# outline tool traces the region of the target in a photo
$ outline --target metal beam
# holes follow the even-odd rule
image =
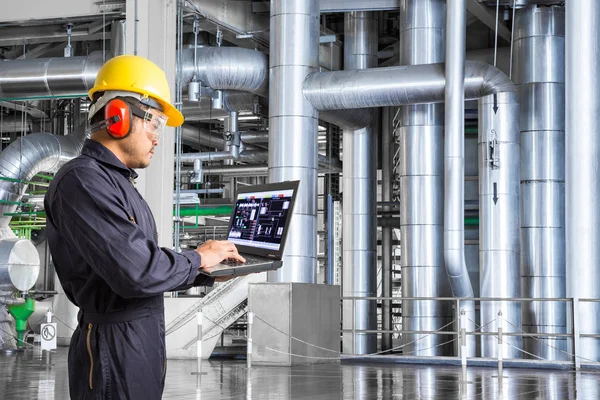
[[[320,12],[323,13],[344,12],[359,11],[382,11],[399,9],[399,0],[371,0],[366,2],[362,0],[320,0]]]
[[[29,44],[53,42],[64,42],[67,38],[67,31],[61,26],[54,25],[52,26],[38,26],[10,27],[0,28],[0,46],[5,46],[22,45],[25,41]],[[92,40],[96,40],[103,37],[101,33],[90,34],[87,29],[82,30],[74,29],[71,36],[71,41]]]
[[[467,0],[467,9],[470,13],[474,15],[493,31],[495,31],[496,27],[496,18],[495,11],[493,12],[487,7],[476,0]],[[511,32],[502,21],[499,21],[498,28],[498,35],[502,38],[509,42],[511,41]]]
[[[33,49],[22,55],[15,59],[32,59],[37,58],[57,48],[64,47],[66,46],[66,41],[57,45],[53,43],[44,43],[39,45]]]

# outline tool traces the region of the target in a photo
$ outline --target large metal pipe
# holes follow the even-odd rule
[[[312,73],[306,79],[303,85],[303,92],[307,100],[319,110],[331,110],[380,107],[444,102],[445,96],[445,64],[414,65],[361,70]],[[502,71],[488,64],[477,61],[465,61],[465,100],[473,100],[496,93],[517,91],[514,84]]]
[[[318,69],[319,25],[319,0],[298,1],[290,0],[271,0],[270,10],[271,22],[269,118],[269,177],[271,182],[294,180],[301,180],[283,259],[283,267],[275,272],[269,273],[269,280],[279,282],[300,282],[315,283],[317,272],[317,146],[318,112],[304,97],[302,91],[302,84],[307,75]],[[290,43],[289,38],[293,38],[294,44]]]
[[[57,58],[48,58],[0,61],[0,100],[28,99],[50,97],[84,97],[92,87],[95,81],[96,75],[103,63],[103,52],[94,52],[85,57]]]
[[[565,192],[566,196],[566,242],[567,296],[575,298],[600,299],[600,210],[598,206],[600,195],[600,169],[597,164],[600,157],[600,142],[597,137],[600,127],[600,54],[597,50],[600,42],[600,2],[593,0],[566,1],[566,136],[565,140],[566,162]],[[599,334],[600,303],[579,303],[579,329],[581,334]],[[581,338],[578,348],[586,359],[600,361],[600,338]]]
[[[447,18],[446,61],[445,122],[444,161],[444,259],[452,293],[455,297],[470,298],[474,296],[472,285],[468,273],[465,257],[464,220],[464,165],[465,161],[464,118],[464,82],[466,39],[466,0],[456,0],[448,3]],[[467,314],[464,322],[475,321],[475,309],[473,301],[464,301],[456,312],[456,319],[463,311]],[[470,356],[476,356],[475,338],[470,335],[467,350]],[[476,326],[472,322],[465,327],[469,332]]]
[[[18,139],[0,153],[0,176],[8,179],[0,180],[0,198],[3,202],[0,206],[0,234],[11,230],[7,227],[11,217],[4,216],[5,213],[11,213],[15,211],[17,205],[24,193],[27,185],[24,181],[30,181],[32,177],[40,171],[55,172],[65,163],[80,154],[83,143],[88,134],[84,127],[80,127],[68,136],[58,136],[47,133],[40,133],[30,134]],[[6,236],[15,236],[11,233]]]
[[[522,297],[562,298],[566,297],[565,238],[565,152],[564,147],[565,111],[565,18],[564,7],[545,7],[531,6],[518,12],[515,24],[515,82],[519,89],[520,103],[521,157],[521,265]],[[529,333],[567,333],[566,304],[557,302],[524,302],[523,307],[523,329]],[[567,338],[523,338],[525,350],[547,360],[568,360],[567,349]]]
[[[519,198],[520,172],[519,127],[518,121],[519,109],[517,92],[506,92],[487,96],[479,100],[479,194],[480,222],[479,231],[480,293],[481,297],[516,298],[520,296],[520,232]],[[521,306],[519,302],[510,301],[481,302],[480,309],[482,332],[497,332],[498,323],[502,321],[502,327],[505,332],[521,332]],[[509,336],[503,340],[509,344],[504,346],[504,358],[521,358],[521,337]],[[498,339],[492,336],[482,336],[481,353],[483,357],[498,357]]]
[[[268,131],[246,131],[241,133],[240,137],[243,142],[249,144],[257,144],[268,143],[269,135]]]
[[[377,297],[377,269],[376,218],[377,184],[376,139],[372,125],[357,130],[343,129],[344,150],[343,155],[343,236],[343,281],[342,288],[344,297]],[[378,22],[375,13],[363,12],[345,13],[344,39],[344,69],[349,70],[371,68],[377,65]],[[343,312],[344,329],[377,330],[377,304],[372,301],[356,301],[344,303]],[[343,351],[348,354],[369,354],[377,351],[377,335],[359,333],[354,335],[344,333],[343,342]]]
[[[112,56],[116,56],[120,55],[127,54],[126,47],[126,20],[116,20],[111,23],[111,50]]]
[[[409,297],[441,297],[450,295],[449,282],[444,270],[443,249],[443,185],[444,109],[442,104],[423,104],[400,107],[398,128],[395,133],[400,144],[399,164],[401,206],[400,213],[402,295]],[[401,0],[400,5],[399,39],[400,47],[400,65],[416,65],[397,68],[420,68],[424,64],[439,63],[445,61],[446,11],[446,0]],[[434,301],[402,301],[402,329],[411,330],[436,331],[452,320],[450,305]],[[405,345],[403,351],[424,356],[446,355],[448,349],[437,347],[440,343],[447,341],[448,337],[437,335],[428,336],[404,334],[402,338]],[[445,85],[446,80],[443,65],[439,64],[439,76]],[[444,101],[443,88],[438,101]],[[388,72],[388,79],[396,74]]]
[[[266,54],[258,51],[234,47],[198,47],[196,51],[198,63],[197,79],[209,87],[216,90],[233,90],[250,92],[266,96],[268,88],[268,58]],[[194,74],[194,49],[183,49],[182,54],[182,79],[184,85],[190,82]]]

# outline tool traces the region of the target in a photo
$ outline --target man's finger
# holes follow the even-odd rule
[[[246,262],[245,258],[244,258],[238,254],[237,255],[237,251],[235,254],[230,254],[229,257],[241,262],[245,263]]]

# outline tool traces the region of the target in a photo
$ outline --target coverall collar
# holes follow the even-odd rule
[[[100,143],[90,139],[86,139],[81,153],[95,159],[100,162],[115,169],[124,175],[128,179],[135,179],[139,176],[134,170],[127,167],[118,159],[114,153]]]

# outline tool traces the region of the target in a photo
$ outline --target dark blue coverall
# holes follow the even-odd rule
[[[78,327],[72,337],[68,358],[70,395],[72,399],[161,399],[166,371],[164,309],[163,292],[200,285],[212,285],[215,280],[199,272],[200,256],[193,250],[180,253],[158,246],[156,225],[148,205],[135,188],[132,182],[138,175],[128,168],[108,149],[95,141],[87,140],[80,156],[63,166],[52,181],[45,199],[45,209],[47,217],[47,235],[57,274],[68,298],[80,308]]]

